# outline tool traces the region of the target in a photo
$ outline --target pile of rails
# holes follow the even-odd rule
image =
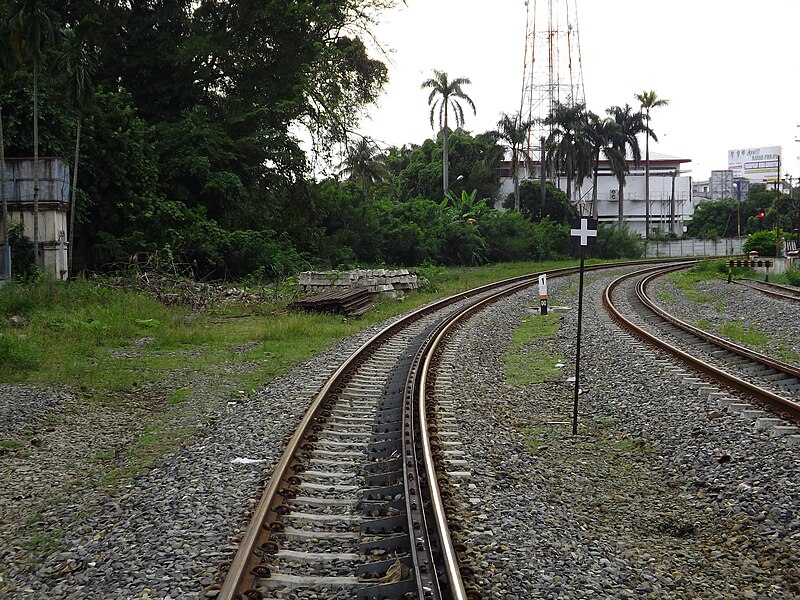
[[[334,289],[316,294],[294,302],[293,306],[301,309],[322,312],[329,312],[351,316],[361,316],[370,308],[377,304],[373,299],[373,293],[366,288],[359,287],[344,289]]]

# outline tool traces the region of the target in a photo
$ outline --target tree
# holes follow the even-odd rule
[[[463,189],[478,189],[478,198],[495,198],[500,185],[500,179],[498,171],[503,151],[496,141],[496,136],[484,134],[474,136],[462,130],[453,132],[449,137],[449,161],[452,173],[457,173],[461,179],[456,179],[451,186],[457,192]],[[399,199],[426,198],[440,202],[442,198],[441,194],[443,137],[439,136],[436,141],[429,139],[419,146],[415,146],[401,162],[395,161],[390,162],[393,169],[401,168],[398,174],[398,186],[402,191]]]
[[[524,145],[527,140],[528,134],[532,125],[532,121],[523,121],[520,112],[513,116],[503,113],[497,124],[498,128],[497,134],[501,140],[507,142],[506,148],[511,154],[511,171],[514,189],[514,209],[519,211],[520,207],[519,198],[519,162],[521,157],[530,167],[532,160],[526,151]]]
[[[95,21],[85,20],[73,28],[64,29],[64,43],[59,56],[59,68],[67,76],[67,92],[70,103],[76,113],[76,124],[75,147],[73,164],[68,235],[68,268],[71,275],[73,267],[73,248],[76,207],[78,196],[77,192],[81,131],[83,115],[93,96],[93,88],[92,79],[97,67],[97,56],[89,46],[87,34],[95,25]]]
[[[612,146],[624,159],[616,164],[612,163],[612,171],[617,178],[619,184],[618,205],[618,225],[621,230],[624,225],[624,190],[626,175],[629,171],[627,156],[630,149],[634,165],[638,166],[641,161],[641,153],[637,137],[644,129],[642,113],[634,113],[632,108],[627,104],[623,107],[615,106],[610,108],[606,111],[614,120],[618,127],[613,139]]]
[[[550,131],[545,144],[548,163],[555,166],[557,172],[563,173],[567,182],[567,196],[573,201],[573,182],[578,189],[591,170],[591,150],[585,134],[587,118],[585,105],[581,103],[570,106],[558,102],[545,120],[545,124],[550,126]]]
[[[635,94],[636,99],[640,102],[641,108],[644,114],[646,150],[645,157],[645,191],[646,207],[645,238],[649,237],[650,219],[649,168],[650,164],[649,151],[649,140],[651,136],[657,142],[657,138],[650,125],[650,113],[651,109],[669,105],[669,100],[658,98],[656,92],[651,90]]]
[[[577,217],[577,211],[565,193],[554,185],[548,182],[544,185],[545,193],[544,201],[541,196],[542,185],[536,180],[529,179],[521,182],[520,187],[520,213],[535,221],[541,221],[547,219],[559,224],[569,224],[570,220]],[[510,194],[504,207],[511,208],[512,196]]]
[[[456,78],[451,81],[445,72],[434,70],[434,77],[425,81],[421,84],[422,89],[432,88],[427,101],[430,108],[430,123],[433,130],[434,126],[434,115],[438,107],[439,117],[439,124],[443,140],[443,192],[445,196],[449,188],[449,178],[448,149],[449,139],[448,118],[451,107],[458,128],[464,125],[464,110],[458,100],[462,100],[472,108],[475,115],[476,109],[473,101],[462,89],[463,85],[471,84],[470,79],[463,77]]]
[[[9,21],[12,44],[20,62],[30,61],[33,73],[33,218],[34,236],[33,240],[37,265],[40,265],[39,252],[39,212],[38,208],[39,182],[38,164],[39,144],[38,119],[38,85],[39,69],[47,46],[55,44],[60,36],[59,15],[47,6],[43,0],[16,0]]]
[[[2,229],[4,254],[0,254],[0,261],[2,261],[2,270],[4,270],[9,266],[6,262],[6,256],[5,252],[10,252],[9,223],[9,217],[6,194],[5,175],[5,142],[3,132],[2,102],[0,98],[0,201],[2,204],[2,213],[3,229]],[[8,28],[4,21],[0,23],[0,83],[2,83],[6,73],[11,70],[12,56]],[[5,276],[10,277],[10,273],[6,272]]]
[[[714,239],[721,237],[735,237],[737,233],[737,217],[738,203],[734,200],[729,199],[725,200],[703,202],[696,207],[690,220],[687,225],[687,235],[691,237]]]
[[[387,169],[384,163],[383,158],[376,145],[370,138],[362,137],[354,144],[348,146],[345,157],[341,165],[340,176],[344,176],[362,188],[365,193],[372,186],[383,179],[387,174]]]
[[[614,119],[608,117],[601,119],[595,114],[589,111],[586,135],[592,148],[593,162],[593,183],[592,206],[592,215],[593,219],[598,219],[597,196],[598,192],[597,187],[600,157],[601,153],[605,155],[613,172],[622,168],[625,158],[612,144],[621,129]]]

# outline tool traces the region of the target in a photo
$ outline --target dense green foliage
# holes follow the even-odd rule
[[[776,232],[773,230],[765,230],[756,232],[748,236],[743,245],[743,250],[745,253],[753,251],[757,251],[759,256],[776,256]]]
[[[102,4],[56,0],[0,0],[0,15],[10,15],[28,4],[44,9],[54,30],[34,43],[17,35],[18,56],[0,52],[5,65],[0,91],[6,154],[10,157],[29,157],[37,146],[42,156],[58,156],[80,168],[74,192],[75,226],[69,228],[75,271],[109,269],[143,253],[166,253],[201,278],[279,278],[308,266],[335,267],[362,264],[478,264],[503,260],[551,259],[572,254],[567,222],[576,215],[568,197],[550,184],[543,204],[535,181],[521,183],[519,212],[493,211],[506,144],[519,146],[520,137],[505,130],[474,135],[462,129],[464,115],[458,100],[475,109],[460,87],[445,99],[433,87],[433,111],[451,106],[457,130],[449,131],[442,112],[442,131],[420,144],[382,150],[370,139],[354,140],[352,134],[362,109],[376,100],[387,80],[387,68],[374,51],[370,29],[395,0],[266,1],[258,3],[213,0]],[[26,244],[31,232],[14,232],[15,273],[27,274]],[[561,165],[586,165],[568,153],[568,140],[551,139]],[[315,167],[339,162],[338,172],[320,180],[310,174],[327,171]],[[34,96],[40,113],[37,144],[32,137]],[[455,87],[470,81],[436,71],[437,77]],[[575,139],[584,139],[577,123],[563,125]],[[584,168],[570,177],[577,183],[587,174]],[[623,244],[614,254],[637,248]],[[443,198],[443,181],[452,194]]]
[[[773,190],[768,190],[760,185],[755,185],[750,188],[746,198],[740,202],[730,199],[703,202],[697,206],[691,220],[687,225],[687,236],[711,239],[726,237],[736,237],[739,230],[742,235],[762,233],[771,230],[773,248],[770,252],[774,255],[776,221],[780,218],[781,235],[784,239],[790,237],[789,232],[794,232],[793,239],[800,233],[800,189],[794,188],[791,194],[778,194]],[[764,242],[752,242],[761,247]],[[767,239],[763,236],[758,236],[760,240]]]

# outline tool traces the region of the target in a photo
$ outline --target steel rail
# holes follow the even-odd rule
[[[447,306],[490,290],[511,286],[525,287],[536,281],[542,272],[510,278],[478,287],[431,303],[415,310],[384,328],[347,357],[315,395],[272,473],[242,539],[217,597],[221,600],[236,600],[252,588],[252,584],[257,576],[254,572],[262,559],[256,551],[267,543],[271,534],[269,518],[283,501],[280,491],[291,484],[289,480],[294,476],[293,467],[300,465],[296,455],[301,445],[312,433],[328,406],[327,399],[336,393],[339,386],[347,380],[353,368],[363,361],[365,356],[396,332],[416,320]],[[586,265],[586,270],[614,269],[645,264],[675,262],[675,258]],[[578,272],[577,266],[547,271],[552,276],[573,274]]]
[[[612,298],[613,291],[626,280],[634,276],[642,276],[640,272],[636,274],[628,274],[617,279],[605,288],[603,296],[603,305],[614,321],[637,337],[652,345],[673,355],[693,370],[705,375],[723,386],[733,390],[740,394],[742,398],[748,398],[754,403],[769,408],[781,416],[797,423],[800,422],[800,405],[709,364],[672,345],[641,328],[625,317],[614,304]],[[748,350],[743,356],[752,360],[753,352]],[[660,267],[644,271],[658,271]],[[673,269],[667,268],[667,272]]]
[[[659,307],[647,294],[647,290],[653,281],[664,274],[656,272],[644,277],[637,285],[637,294],[639,298],[646,307],[668,322],[693,335],[745,358],[754,360],[783,373],[800,379],[800,369],[795,365],[785,362],[748,348],[741,346],[705,331],[681,320]]]
[[[756,290],[766,295],[781,299],[793,301],[800,301],[800,289],[782,285],[767,282],[763,282],[759,280],[743,279],[733,280],[733,283]]]
[[[381,330],[348,357],[325,383],[313,399],[275,468],[267,486],[264,491],[243,537],[218,596],[219,600],[236,600],[239,595],[249,590],[256,576],[253,571],[262,560],[255,551],[269,540],[270,534],[267,518],[283,500],[279,493],[294,473],[292,467],[299,462],[295,456],[302,443],[310,434],[325,404],[325,400],[340,383],[345,380],[347,374],[364,356],[397,331],[417,319],[441,308],[491,289],[521,280],[532,281],[538,274],[517,277],[483,286],[442,299],[416,310]],[[562,271],[571,271],[571,267]]]

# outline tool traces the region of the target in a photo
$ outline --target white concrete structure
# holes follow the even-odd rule
[[[673,232],[679,235],[684,233],[684,223],[690,219],[694,211],[691,179],[682,168],[690,159],[674,157],[650,151],[650,232],[659,229],[666,233]],[[639,167],[634,166],[632,160],[629,160],[630,171],[626,177],[624,191],[623,219],[631,231],[644,235],[646,214],[645,195],[645,167],[643,158]],[[601,159],[597,185],[597,212],[599,222],[617,222],[620,196],[618,179],[610,172],[608,161]],[[581,215],[590,216],[592,212],[593,182],[589,179],[584,181],[580,190],[574,193],[573,201]],[[513,190],[513,183],[510,174],[510,163],[504,160],[501,171],[500,205]],[[566,181],[564,177],[552,182],[566,192]],[[520,170],[520,181],[529,177],[522,164]],[[534,178],[538,177],[538,164],[534,164]]]
[[[69,175],[70,169],[60,158],[42,157],[39,161],[39,228],[40,246],[39,250],[40,262],[47,273],[58,279],[66,279],[68,275],[67,254],[67,233],[70,182]],[[10,224],[23,221],[25,236],[33,240],[33,160],[29,158],[5,159],[5,191],[8,207]],[[0,240],[0,245],[6,241]]]

